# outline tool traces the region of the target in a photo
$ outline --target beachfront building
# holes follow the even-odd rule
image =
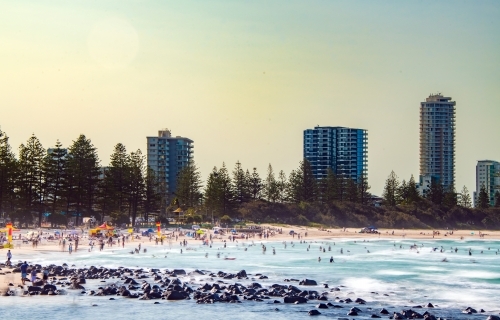
[[[367,130],[342,127],[317,126],[313,129],[305,129],[303,135],[303,157],[310,162],[313,174],[316,179],[321,179],[326,177],[328,168],[331,168],[336,175],[352,179],[358,182],[361,175],[367,176],[367,151],[368,135]]]
[[[478,200],[478,196],[482,186],[484,185],[487,193],[488,193],[488,198],[491,206],[495,206],[495,194],[497,191],[500,192],[500,162],[489,160],[482,160],[477,162],[476,169],[476,190],[474,193],[474,206],[475,208]]]
[[[147,164],[155,173],[162,185],[162,191],[166,193],[166,198],[168,202],[175,193],[177,186],[177,177],[182,168],[185,167],[192,158],[194,141],[188,138],[178,136],[174,137],[171,136],[171,131],[167,129],[158,130],[158,136],[153,136],[147,137]]]
[[[440,94],[431,94],[426,100],[420,104],[420,183],[419,190],[423,196],[428,189],[425,187],[426,181],[433,180],[442,184],[444,189],[447,190],[454,185],[455,161],[455,101],[451,101],[452,97],[445,97]]]

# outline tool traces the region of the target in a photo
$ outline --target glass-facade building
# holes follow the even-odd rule
[[[451,101],[452,97],[445,97],[440,94],[429,95],[425,102],[421,102],[420,107],[420,184],[425,177],[440,182],[446,190],[454,185],[455,161],[455,101]]]
[[[367,130],[342,127],[317,126],[313,129],[304,130],[303,151],[304,158],[310,162],[314,176],[318,179],[326,178],[328,167],[337,175],[358,181],[362,174],[367,178],[368,135]]]
[[[172,138],[170,130],[166,129],[158,130],[158,136],[154,137],[147,137],[147,165],[151,168],[162,183],[162,186],[167,195],[167,200],[171,198],[176,191],[177,187],[177,177],[182,168],[184,168],[192,158],[194,144],[194,141],[190,139],[178,136]]]

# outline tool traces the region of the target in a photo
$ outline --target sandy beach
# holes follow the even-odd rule
[[[455,230],[391,229],[378,229],[379,233],[360,233],[360,229],[356,228],[336,229],[322,229],[293,225],[280,225],[280,226],[264,224],[261,228],[272,230],[271,236],[267,239],[256,236],[249,238],[253,240],[272,241],[297,241],[301,239],[308,241],[318,241],[330,239],[343,239],[347,238],[373,240],[378,239],[395,240],[478,240],[482,239],[495,240],[500,240],[500,231]],[[29,261],[29,256],[46,252],[60,252],[61,256],[68,256],[67,248],[64,252],[58,240],[48,240],[44,239],[37,247],[33,247],[30,243],[23,243],[19,240],[15,240],[15,244],[12,250],[14,264],[23,259]],[[13,283],[16,286],[21,285],[20,274],[16,274],[10,273],[10,269],[4,267],[0,273],[0,293],[5,292],[9,283]],[[147,246],[152,244],[147,236],[136,235],[140,238],[125,242],[125,248],[133,249],[140,244]],[[75,255],[88,252],[88,236],[85,232],[81,239],[78,251],[71,253]],[[191,243],[201,241],[180,235],[179,240],[187,239]],[[221,236],[214,241],[222,241],[228,238],[227,234],[226,236]],[[2,249],[2,253],[5,257],[8,249]],[[212,230],[206,230],[207,234],[213,234]],[[106,244],[104,250],[109,250]],[[294,230],[295,236],[290,232]],[[279,229],[281,233],[277,232]]]

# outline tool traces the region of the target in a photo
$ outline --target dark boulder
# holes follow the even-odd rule
[[[462,311],[462,313],[469,314],[477,313],[477,310],[470,307],[467,307],[466,309]]]
[[[318,304],[316,307],[319,309],[328,309],[328,306],[326,304],[322,303]]]
[[[166,300],[184,300],[189,298],[189,294],[183,291],[170,291],[165,294]]]
[[[300,284],[298,285],[313,286],[317,285],[317,282],[315,280],[309,279],[304,279],[298,283]]]
[[[307,303],[308,300],[306,298],[297,296],[293,296],[289,297],[285,297],[284,299],[284,303]]]
[[[321,313],[319,311],[315,310],[311,310],[307,313],[311,316],[320,315]]]
[[[175,269],[170,273],[177,275],[186,275],[186,274],[185,270],[181,269]]]
[[[245,270],[243,270],[239,271],[236,275],[238,276],[236,277],[245,278],[247,277],[247,274]]]

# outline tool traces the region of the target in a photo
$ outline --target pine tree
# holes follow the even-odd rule
[[[259,175],[257,171],[257,168],[253,168],[253,171],[251,176],[250,187],[252,199],[255,201],[261,198],[263,186],[262,184],[262,180]]]
[[[111,206],[108,210],[118,216],[124,215],[128,209],[128,204],[130,180],[131,175],[130,174],[130,157],[124,145],[118,142],[115,146],[110,158],[110,164],[108,168],[106,168],[104,178],[107,190],[110,192]]]
[[[28,224],[34,213],[38,213],[38,223],[41,228],[42,216],[44,209],[45,179],[43,169],[43,162],[46,151],[36,136],[32,135],[28,140],[25,146],[23,143],[19,148],[19,185],[18,185],[21,203],[21,207],[24,208],[22,217]]]
[[[358,188],[359,202],[364,205],[365,205],[369,204],[370,198],[371,200],[371,195],[369,192],[370,186],[369,186],[367,177],[363,174],[361,174],[358,180],[357,186]]]
[[[186,166],[181,170],[178,176],[177,185],[177,189],[176,194],[182,206],[185,206],[189,208],[192,208],[199,205],[202,197],[200,190],[201,190],[201,176],[197,167],[194,160],[190,160]]]
[[[500,207],[500,192],[498,191],[496,191],[495,194],[495,207]]]
[[[18,172],[17,161],[11,149],[8,136],[0,130],[0,213],[5,212],[10,215],[14,211],[15,197],[16,197],[15,190],[16,183]]]
[[[271,164],[269,164],[268,169],[267,175],[264,184],[264,197],[270,202],[276,202],[278,198],[279,194],[278,193],[278,188],[273,169]]]
[[[322,198],[325,203],[330,203],[339,199],[339,193],[338,189],[339,185],[339,180],[331,168],[327,168],[327,174],[326,178],[322,179],[321,182],[323,186],[322,187]]]
[[[44,161],[44,168],[46,183],[46,201],[47,207],[50,211],[51,214],[59,214],[64,208],[64,191],[66,188],[67,174],[66,170],[67,162],[67,150],[63,148],[59,140],[57,140],[55,147],[51,151],[46,154]]]
[[[445,192],[443,198],[443,205],[448,208],[452,208],[456,206],[458,202],[458,198],[457,193],[454,187],[455,186],[450,186]]]
[[[287,183],[288,185],[287,178],[285,173],[282,169],[278,174],[278,178],[276,182],[277,190],[277,200],[281,203],[283,203],[287,201]]]
[[[67,188],[67,212],[73,212],[76,217],[76,225],[79,225],[80,217],[93,215],[94,202],[97,197],[99,178],[100,173],[99,160],[96,150],[91,141],[82,134],[72,144],[68,150],[67,174],[68,179]]]
[[[244,170],[242,168],[241,164],[238,160],[233,171],[233,181],[232,179],[234,194],[234,199],[236,204],[240,205],[248,201],[250,197],[250,194],[248,194],[248,183],[245,174]]]
[[[221,200],[221,216],[227,215],[231,213],[234,207],[235,202],[234,201],[235,198],[233,186],[231,182],[231,177],[230,179],[229,175],[224,162],[222,166],[218,172],[218,177],[220,190]]]
[[[317,182],[313,175],[311,167],[309,162],[305,159],[300,162],[300,165],[298,169],[291,172],[289,177],[288,192],[291,201],[299,203],[302,202],[312,202],[316,201],[317,193]]]
[[[413,176],[412,174],[411,177],[407,185],[407,191],[408,203],[410,204],[419,202],[421,198],[418,191],[417,186],[417,185]]]
[[[160,182],[156,175],[154,170],[147,166],[145,177],[145,184],[144,207],[144,217],[145,221],[149,221],[149,214],[154,213],[159,213],[158,211],[160,210],[162,197],[160,193]]]
[[[459,196],[459,202],[458,200],[459,205],[465,208],[470,208],[472,207],[472,203],[470,195],[466,186],[463,186],[463,188]]]
[[[140,150],[135,151],[130,154],[128,166],[129,170],[129,175],[128,179],[129,184],[128,189],[128,204],[130,219],[134,226],[139,211],[142,207],[145,194],[145,181],[144,177],[145,163],[145,158]]]
[[[347,179],[346,192],[347,197],[347,201],[355,203],[358,201],[358,188],[354,180],[352,179]]]
[[[477,207],[483,209],[488,208],[490,205],[489,197],[485,186],[486,185],[482,184],[480,190],[479,195],[478,193]]]
[[[213,213],[215,212],[215,216],[219,216],[221,208],[221,199],[222,197],[218,170],[215,166],[212,171],[209,175],[205,189],[204,195],[206,207]]]
[[[409,202],[409,193],[408,186],[405,180],[403,180],[400,185],[397,191],[398,198],[400,199],[401,203],[406,204],[410,203]]]
[[[427,199],[437,205],[441,205],[443,203],[444,197],[444,192],[442,184],[436,179],[431,179],[431,183],[430,187],[425,196],[426,198]]]
[[[391,172],[387,180],[384,188],[383,197],[385,201],[385,203],[389,206],[396,206],[400,201],[398,193],[399,183],[398,178],[394,171],[391,171]]]

